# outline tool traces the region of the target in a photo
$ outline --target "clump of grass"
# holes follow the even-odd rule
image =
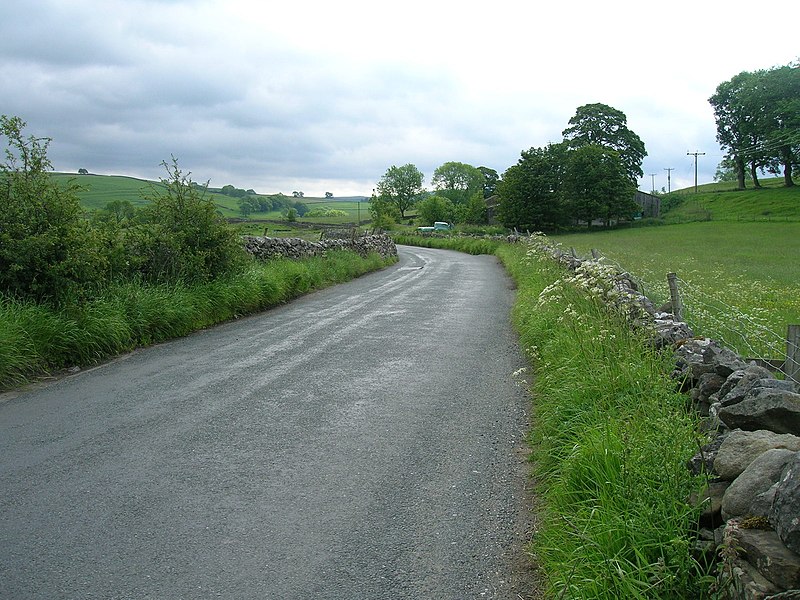
[[[363,258],[354,252],[338,251],[319,257],[295,261],[286,259],[264,262],[251,261],[242,271],[209,282],[191,285],[177,283],[156,285],[139,282],[128,282],[111,285],[91,299],[57,307],[0,296],[0,390],[23,383],[30,378],[75,365],[88,365],[129,350],[189,334],[194,331],[240,316],[275,306],[312,290],[351,279],[391,264],[375,253]]]
[[[531,547],[544,574],[552,598],[703,598],[706,586],[703,571],[690,555],[691,537],[697,514],[685,501],[696,486],[684,463],[696,450],[695,418],[687,412],[685,401],[668,378],[669,359],[649,348],[642,334],[632,330],[625,319],[575,285],[555,263],[528,254],[524,245],[505,245],[497,252],[519,285],[513,318],[532,366],[531,388],[534,396],[533,454],[540,501],[540,527]]]

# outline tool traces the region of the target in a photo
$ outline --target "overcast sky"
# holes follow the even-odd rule
[[[667,187],[667,168],[673,168],[671,189],[693,185],[693,159],[686,152],[707,152],[699,158],[699,182],[710,182],[722,154],[716,141],[713,112],[707,101],[718,84],[741,72],[784,65],[800,57],[798,0],[772,0],[760,7],[738,0],[675,0],[671,2],[564,0],[425,1],[297,0],[264,1],[238,0],[10,0],[0,3],[0,113],[19,116],[28,123],[27,133],[52,138],[49,155],[56,170],[131,175],[154,180],[165,173],[158,164],[174,155],[196,181],[254,189],[260,193],[303,191],[306,196],[369,194],[389,166],[413,163],[425,174],[427,186],[435,168],[449,160],[490,167],[501,173],[517,161],[522,150],[558,141],[578,106],[599,101],[622,111],[647,148],[640,190]]]

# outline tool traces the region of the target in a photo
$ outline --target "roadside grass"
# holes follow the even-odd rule
[[[455,250],[475,255],[486,254],[494,254],[502,243],[496,240],[466,237],[453,236],[443,237],[432,237],[424,236],[412,233],[389,232],[396,244],[433,248]]]
[[[662,227],[625,229],[584,234],[559,235],[552,238],[566,249],[574,247],[579,254],[588,256],[592,248],[598,249],[604,257],[628,271],[642,283],[646,294],[658,305],[669,299],[666,274],[674,271],[681,280],[681,293],[685,310],[685,318],[697,334],[715,338],[744,355],[755,358],[781,358],[785,352],[785,336],[787,325],[800,323],[800,223],[765,223],[705,222]]]
[[[650,349],[641,335],[631,330],[627,323],[566,281],[564,271],[551,261],[530,256],[525,244],[501,246],[497,253],[519,286],[512,318],[532,367],[529,380],[533,397],[533,427],[531,439],[539,502],[537,509],[539,524],[531,549],[547,583],[549,598],[705,598],[709,579],[689,552],[697,513],[684,501],[697,486],[684,464],[697,448],[694,417],[688,412],[685,400],[665,374],[670,372],[669,358]]]
[[[384,267],[391,263],[374,254],[364,258],[353,252],[329,252],[327,256],[294,261],[286,259],[265,262],[251,261],[243,271],[203,285],[146,285],[138,283],[113,284],[89,301],[73,304],[61,309],[0,296],[0,389],[7,389],[67,367],[90,365],[135,348],[186,335],[197,330],[278,305],[307,292],[347,280]]]

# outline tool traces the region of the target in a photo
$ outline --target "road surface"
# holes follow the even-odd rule
[[[531,527],[525,447],[529,400],[511,376],[524,362],[508,320],[513,285],[494,258],[402,246],[399,265],[304,297],[285,306],[130,354],[93,369],[19,393],[0,395],[0,599],[200,598],[353,599],[406,598],[529,598],[534,589],[523,547]]]

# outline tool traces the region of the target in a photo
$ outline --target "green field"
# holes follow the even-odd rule
[[[630,272],[643,283],[644,290],[657,304],[669,299],[666,275],[674,271],[682,281],[681,291],[686,309],[686,318],[698,334],[722,340],[749,357],[779,358],[785,349],[783,338],[788,324],[800,324],[800,222],[748,222],[712,221],[699,223],[555,236],[554,240],[567,249],[573,246],[580,255],[588,256],[592,248],[599,250],[604,257]]]

